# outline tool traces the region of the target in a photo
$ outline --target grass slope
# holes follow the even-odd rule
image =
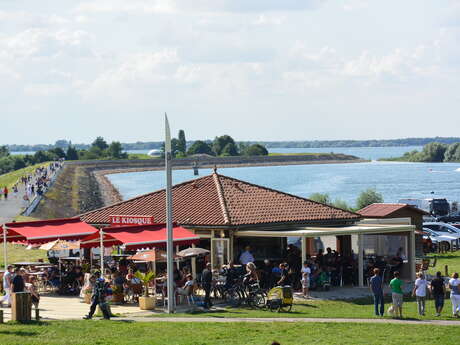
[[[50,163],[40,163],[25,168],[14,171],[1,175],[0,176],[0,186],[2,187],[6,186],[10,189],[21,177],[32,173],[37,167],[44,166],[48,165]]]
[[[438,271],[441,271],[444,276],[445,271],[445,267],[447,264],[449,275],[455,272],[460,273],[460,251],[455,251],[457,252],[452,252],[444,254],[434,254],[429,256],[433,257],[437,257],[437,262],[435,267],[429,269],[430,274],[434,274]]]
[[[35,262],[39,259],[47,259],[47,252],[44,250],[35,249],[33,250],[27,250],[25,246],[8,243],[7,246],[8,262],[9,264],[17,262],[22,262],[26,261],[31,262]],[[0,258],[0,267],[4,267],[3,244],[4,243],[0,244],[1,251]]]
[[[442,326],[404,325],[311,323],[307,324],[279,323],[234,323],[126,323],[118,321],[63,321],[24,325],[14,324],[0,325],[0,343],[6,345],[62,345],[85,345],[102,344],[107,345],[130,344],[161,345],[165,344],[178,345],[208,345],[212,344],[227,345],[253,345],[270,344],[276,340],[282,345],[311,344],[367,344],[386,345],[390,343],[418,345],[423,344],[438,344],[449,345],[458,344],[460,329],[455,326]]]

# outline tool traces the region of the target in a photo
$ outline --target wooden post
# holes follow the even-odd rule
[[[0,324],[4,323],[4,314],[3,310],[0,310]]]
[[[445,265],[445,276],[447,276],[448,278],[449,274],[448,269],[448,265]]]
[[[25,321],[31,321],[31,294],[27,292],[20,292],[16,293],[12,293],[11,296],[12,301],[11,306],[11,320],[14,321],[24,322]]]
[[[36,321],[40,321],[40,318],[38,306],[36,309],[35,307],[35,319]]]

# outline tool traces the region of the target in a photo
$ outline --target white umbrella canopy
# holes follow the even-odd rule
[[[80,249],[80,241],[76,241],[72,242],[61,240],[57,239],[59,240],[52,241],[44,244],[39,247],[39,249],[46,250],[52,250],[56,251],[63,250],[73,250]]]
[[[189,248],[185,249],[176,253],[177,257],[188,258],[201,256],[205,256],[209,254],[210,252],[209,250],[201,248]]]

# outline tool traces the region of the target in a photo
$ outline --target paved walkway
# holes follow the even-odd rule
[[[26,203],[23,199],[25,192],[24,186],[21,182],[18,186],[18,192],[16,196],[14,194],[11,189],[7,199],[6,200],[2,197],[0,200],[0,224],[11,222],[15,217],[19,215],[24,208]]]
[[[274,322],[302,322],[306,323],[310,322],[323,323],[364,323],[387,324],[431,325],[444,326],[453,325],[460,326],[460,321],[452,320],[431,320],[425,321],[412,320],[382,319],[377,318],[367,319],[353,319],[337,318],[333,319],[323,318],[275,318],[271,317],[263,318],[231,318],[210,316],[208,317],[170,317],[164,316],[162,307],[158,307],[157,311],[141,311],[137,305],[115,305],[111,306],[112,313],[120,315],[121,316],[113,319],[114,321],[129,322],[205,322],[224,323],[247,322],[253,323]],[[81,298],[75,297],[42,295],[40,302],[40,315],[43,320],[79,320],[89,312],[89,305],[82,302]],[[8,308],[3,308],[5,321],[11,320],[11,310]]]

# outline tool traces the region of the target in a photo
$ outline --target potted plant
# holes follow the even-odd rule
[[[142,283],[144,286],[144,295],[139,297],[139,306],[141,310],[153,310],[155,306],[155,298],[154,296],[150,296],[148,291],[149,283],[154,280],[155,276],[155,272],[149,272],[143,273],[139,271],[135,272],[135,277],[139,279]]]

